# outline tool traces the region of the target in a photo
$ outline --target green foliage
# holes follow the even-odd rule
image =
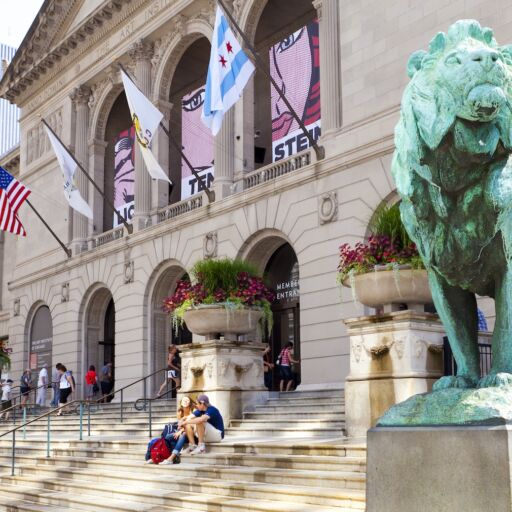
[[[369,229],[372,235],[382,236],[386,236],[393,240],[395,244],[402,248],[409,246],[413,243],[408,234],[401,219],[399,203],[389,206],[384,203],[377,208],[369,223]]]
[[[193,281],[201,283],[208,295],[213,295],[216,289],[227,290],[237,289],[239,273],[245,272],[254,277],[258,276],[259,274],[255,266],[243,260],[234,260],[227,258],[221,259],[207,259],[199,261],[192,268],[191,273]]]

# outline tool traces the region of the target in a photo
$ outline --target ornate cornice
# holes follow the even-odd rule
[[[83,41],[112,19],[114,12],[122,10],[122,6],[132,2],[132,0],[113,0],[107,1],[75,28],[72,33],[60,40],[55,36],[62,35],[62,27],[68,15],[77,4],[77,0],[50,0],[41,10],[15,55],[7,71],[0,82],[0,96],[13,102],[28,88],[43,75],[49,72],[55,64],[68,59]]]

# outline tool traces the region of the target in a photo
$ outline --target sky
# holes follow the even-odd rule
[[[18,0],[16,3],[11,0],[0,0],[0,43],[2,43],[17,48],[21,43],[30,26],[43,2],[43,0]]]

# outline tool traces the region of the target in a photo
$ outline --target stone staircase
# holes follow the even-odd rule
[[[128,511],[283,512],[339,512],[365,509],[366,445],[343,437],[344,419],[344,399],[340,391],[294,392],[269,399],[266,404],[244,414],[243,420],[232,420],[223,443],[209,445],[207,454],[200,456],[182,456],[182,464],[165,466],[144,465],[143,461],[148,439],[147,412],[127,411],[123,423],[119,422],[119,404],[108,404],[91,416],[91,436],[78,441],[78,415],[52,418],[51,456],[46,458],[46,421],[27,427],[25,440],[19,431],[16,442],[16,477],[10,477],[11,439],[0,438],[0,511],[47,511],[51,510],[88,511]],[[154,436],[159,434],[164,424],[174,416],[175,403],[155,403],[153,408]],[[13,427],[2,425],[3,432]]]

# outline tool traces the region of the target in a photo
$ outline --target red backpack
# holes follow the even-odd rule
[[[151,458],[154,464],[159,464],[170,457],[171,454],[167,445],[164,438],[160,438],[155,441],[151,448]]]

